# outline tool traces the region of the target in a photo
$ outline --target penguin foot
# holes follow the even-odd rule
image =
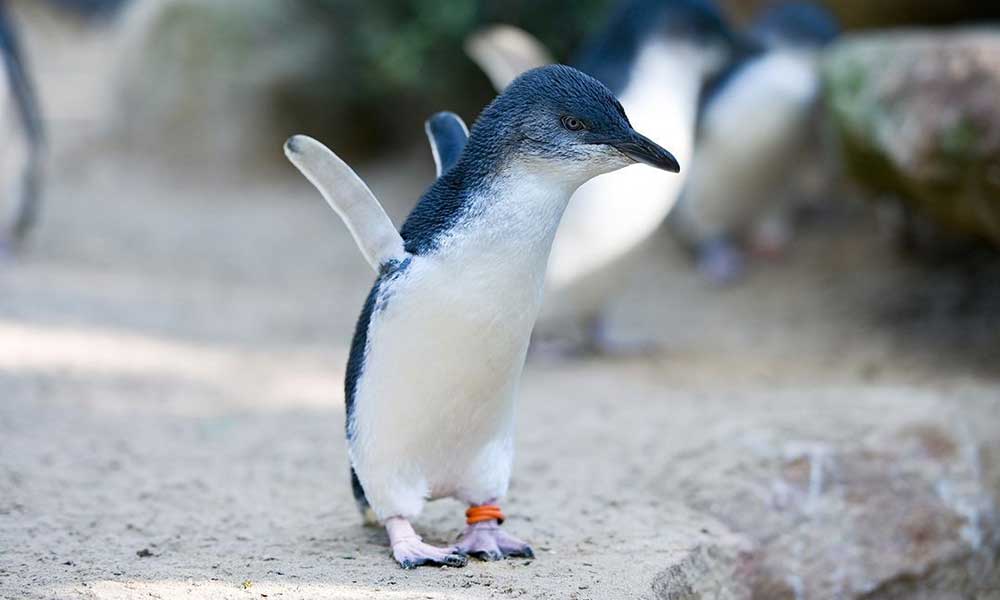
[[[792,229],[786,219],[772,218],[759,223],[750,233],[748,243],[750,253],[758,257],[771,260],[776,260],[784,256],[791,243],[793,235]]]
[[[586,329],[586,339],[579,352],[584,355],[623,359],[652,356],[661,351],[660,345],[652,339],[623,339],[613,334],[607,318],[603,314],[591,320]]]
[[[468,560],[466,556],[449,548],[440,548],[424,543],[419,537],[415,537],[396,541],[392,548],[394,559],[405,569],[411,569],[421,566],[441,566],[462,567],[466,565]]]
[[[528,544],[502,530],[496,520],[490,520],[469,525],[453,547],[454,551],[464,555],[471,556],[483,561],[495,561],[507,557],[515,557],[534,558],[533,550]]]
[[[441,566],[462,567],[467,564],[467,557],[451,548],[440,548],[424,543],[420,537],[416,534],[408,520],[402,517],[393,517],[386,520],[385,525],[390,541],[393,556],[403,569],[411,569],[421,566]]]
[[[638,339],[621,339],[616,336],[606,336],[594,337],[589,335],[583,340],[570,340],[566,339],[537,341],[533,340],[529,348],[529,358],[533,360],[555,361],[588,359],[593,358],[626,359],[640,358],[654,356],[663,350],[662,346],[654,340]]]
[[[697,251],[697,270],[708,282],[720,286],[732,284],[742,278],[746,271],[746,261],[742,252],[734,244],[723,238],[719,238],[701,244]]]
[[[581,348],[582,354],[599,357],[624,359],[648,357],[655,355],[662,351],[662,347],[654,340],[644,339],[622,339],[611,336],[593,337]]]

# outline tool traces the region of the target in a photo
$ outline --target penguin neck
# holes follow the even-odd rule
[[[458,246],[470,249],[481,245],[483,253],[492,246],[500,253],[507,251],[511,245],[520,245],[546,252],[569,198],[584,178],[570,169],[553,168],[553,165],[522,156],[497,144],[484,143],[473,136],[459,162],[433,184],[403,225],[401,232],[407,252],[418,255],[434,253]]]
[[[562,170],[551,164],[521,157],[509,157],[492,172],[478,179],[477,185],[467,188],[464,213],[440,245],[443,251],[455,250],[467,255],[513,263],[517,263],[517,269],[537,270],[540,282],[557,228],[571,196],[582,182],[572,169]]]

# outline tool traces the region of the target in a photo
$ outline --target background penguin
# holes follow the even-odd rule
[[[2,152],[2,168],[0,174],[0,206],[4,212],[1,221],[3,229],[0,233],[0,246],[20,242],[31,227],[37,216],[41,182],[44,147],[44,135],[43,126],[34,89],[25,64],[15,25],[4,0],[0,0],[0,49],[6,72],[6,86],[0,87],[0,104],[13,103],[16,123],[3,123],[3,127],[15,127],[20,135],[7,135],[5,146]],[[5,109],[2,114],[11,114]]]
[[[5,136],[6,145],[0,153],[0,250],[21,243],[36,221],[40,208],[45,151],[45,129],[34,86],[23,53],[16,25],[5,0],[0,0],[0,52],[6,73],[4,85],[0,85],[0,106],[12,103],[14,111],[3,110],[1,114],[13,114],[14,122],[0,121],[0,127],[17,129],[17,134]],[[47,4],[59,11],[89,21],[94,21],[114,17],[130,0],[48,0]]]
[[[668,141],[683,165],[692,154],[699,93],[705,81],[724,66],[741,41],[732,32],[715,5],[705,0],[633,0],[620,4],[603,28],[588,42],[574,65],[605,83],[618,96],[634,125],[658,142]],[[683,178],[666,176],[659,172],[635,168],[599,177],[581,188],[569,206],[556,239],[549,264],[547,301],[538,326],[543,337],[570,319],[584,332],[584,350],[611,354],[649,348],[649,344],[625,344],[607,333],[606,308],[612,298],[624,288],[633,272],[628,266],[640,262],[635,255],[666,218],[683,187]],[[489,31],[472,39],[473,57],[487,71],[501,59],[483,60],[481,55],[490,50]],[[491,80],[502,83],[503,73],[493,74]],[[504,53],[504,44],[496,44],[491,50]]]
[[[752,27],[751,35],[761,46],[735,62],[705,87],[697,148],[682,201],[672,217],[672,225],[694,250],[699,271],[709,280],[718,283],[730,282],[743,273],[745,261],[736,239],[756,224],[760,249],[775,252],[787,237],[782,213],[788,200],[810,188],[824,188],[824,169],[829,163],[822,154],[819,109],[821,83],[818,68],[819,51],[837,36],[838,28],[834,17],[815,4],[789,3],[775,6],[763,13]]]
[[[498,529],[504,515],[494,503],[506,493],[512,466],[515,398],[531,331],[541,303],[546,264],[559,221],[574,190],[591,178],[640,161],[676,173],[680,166],[671,154],[635,131],[614,95],[598,81],[568,66],[550,66],[524,73],[481,113],[457,162],[437,179],[397,233],[370,191],[345,164],[317,141],[297,135],[286,144],[286,154],[341,215],[378,277],[364,305],[351,348],[345,384],[349,452],[360,503],[385,524],[396,560],[405,568],[426,564],[462,565],[466,553],[488,559],[531,554],[530,546]],[[429,498],[454,497],[468,504],[467,529],[454,547],[441,549],[423,543],[410,524]]]

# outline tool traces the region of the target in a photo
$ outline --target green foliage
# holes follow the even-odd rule
[[[412,139],[421,134],[421,123],[432,111],[449,109],[471,119],[494,94],[486,79],[465,55],[462,47],[466,36],[483,26],[496,23],[516,24],[539,38],[562,61],[568,60],[583,38],[601,24],[611,2],[607,0],[382,0],[361,2],[356,0],[295,0],[296,9],[309,23],[321,25],[329,31],[329,46],[309,85],[289,85],[282,95],[282,106],[300,125],[317,127],[359,151],[380,149],[402,137]]]

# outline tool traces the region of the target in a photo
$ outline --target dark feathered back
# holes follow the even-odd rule
[[[653,36],[661,35],[666,39],[685,40],[705,40],[717,37],[728,41],[734,37],[728,24],[716,5],[710,0],[627,0],[617,5],[601,30],[591,37],[573,63],[577,67],[600,80],[616,94],[620,94],[627,85],[630,67],[644,44]]]
[[[789,43],[816,46],[823,46],[834,40],[839,34],[840,28],[835,16],[824,8],[816,4],[805,2],[787,2],[775,6],[763,12],[753,25],[753,35],[764,38],[773,37]]]

